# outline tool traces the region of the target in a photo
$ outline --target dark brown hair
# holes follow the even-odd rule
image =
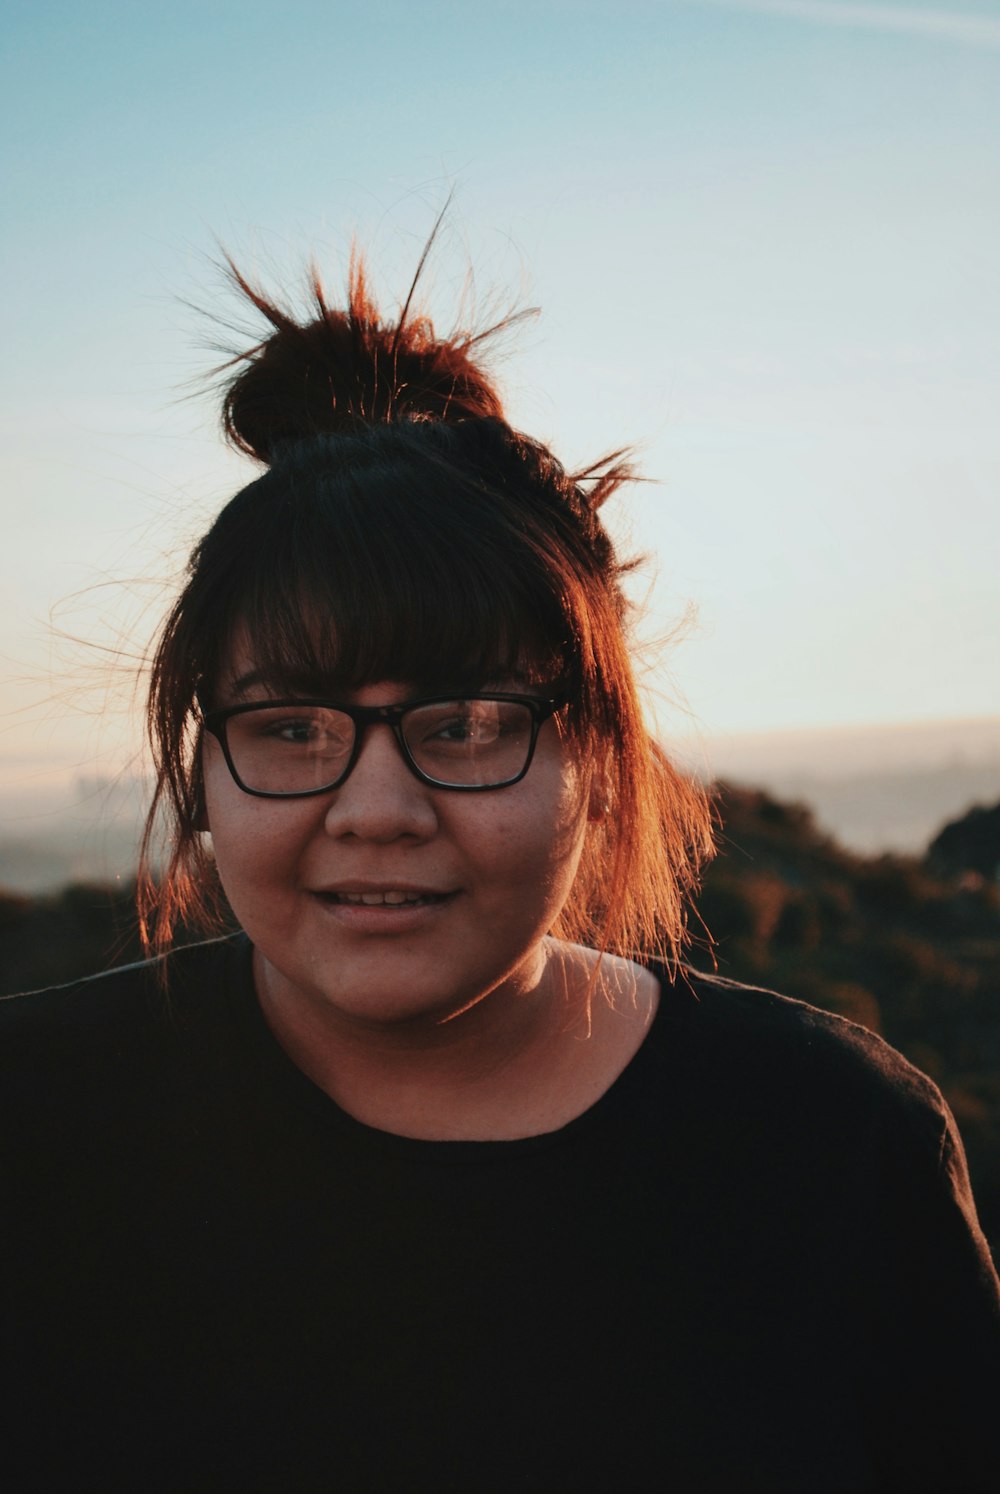
[[[628,566],[619,561],[597,511],[632,473],[619,452],[583,472],[568,474],[548,449],[508,426],[497,391],[474,356],[489,333],[438,338],[427,319],[410,314],[411,293],[395,323],[383,323],[357,258],[351,264],[346,310],[331,307],[314,275],[310,315],[299,321],[230,266],[233,283],[271,325],[270,336],[233,360],[222,408],[230,442],[268,469],[226,505],[190,557],[187,582],[168,617],[154,657],[147,711],[157,784],[144,840],[139,909],[148,946],[166,948],[180,919],[209,931],[219,926],[220,896],[202,825],[201,712],[210,706],[236,636],[242,629],[257,668],[281,685],[334,693],[384,678],[465,690],[513,675],[567,690],[563,727],[586,755],[606,793],[606,813],[589,825],[578,876],[553,933],[606,950],[677,957],[684,939],[686,903],[712,842],[710,809],[702,789],[672,767],[644,724],[627,643],[627,607],[621,583]],[[149,872],[155,824],[164,811],[172,826],[172,848],[159,885]]]

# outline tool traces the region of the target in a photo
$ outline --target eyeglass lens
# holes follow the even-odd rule
[[[477,699],[444,701],[415,707],[402,715],[401,726],[407,750],[421,773],[443,785],[482,787],[503,783],[520,775],[526,764],[532,741],[533,716],[529,706],[516,702]],[[226,727],[228,747],[237,776],[247,788],[267,793],[305,793],[333,784],[344,774],[354,749],[355,725],[350,715],[330,707],[313,705],[262,707],[230,717]]]

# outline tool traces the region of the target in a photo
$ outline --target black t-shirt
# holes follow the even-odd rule
[[[483,1494],[653,1490],[836,1494],[896,1490],[957,1494],[1000,1489],[1000,1304],[952,1120],[933,1085],[868,1032],[796,1002],[690,972],[664,987],[658,1015],[635,1059],[595,1107],[555,1133],[511,1142],[427,1142],[388,1135],[351,1119],[293,1065],[269,1033],[254,996],[248,942],[242,936],[174,953],[166,996],[148,965],[1,1003],[5,1426],[0,1461],[11,1490],[393,1494],[423,1490]]]

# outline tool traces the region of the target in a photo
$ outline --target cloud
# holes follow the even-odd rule
[[[699,0],[715,7],[791,18],[819,25],[905,34],[1000,49],[1000,19],[936,8],[874,4],[850,3],[846,0]]]

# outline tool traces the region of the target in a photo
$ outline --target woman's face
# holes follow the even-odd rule
[[[206,807],[220,877],[234,912],[254,944],[270,1000],[318,1003],[348,1022],[393,1023],[422,1018],[439,1021],[495,990],[528,990],[539,978],[544,938],[568,897],[580,856],[587,820],[586,776],[552,718],[543,724],[529,772],[519,783],[487,792],[465,793],[426,786],[408,769],[390,728],[379,723],[368,728],[356,766],[341,787],[311,798],[269,799],[250,796],[235,785],[216,738],[206,735],[203,754]],[[253,670],[253,660],[238,649],[217,703],[222,706],[269,698],[260,684],[238,693],[234,682]],[[378,705],[404,702],[414,691],[387,681],[360,689],[344,703]]]

